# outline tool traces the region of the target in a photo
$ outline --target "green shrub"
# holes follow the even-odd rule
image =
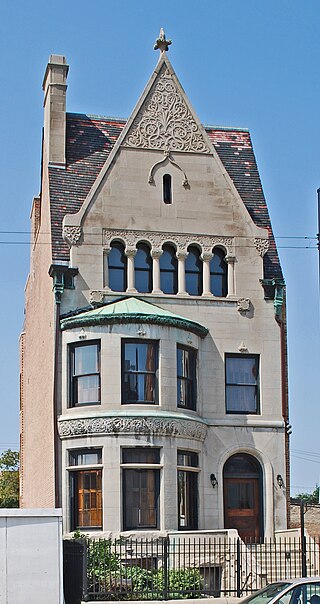
[[[88,591],[97,595],[101,592],[100,599],[117,600],[142,600],[161,599],[165,588],[165,580],[164,569],[152,570],[144,569],[137,565],[130,566],[121,560],[121,554],[117,552],[116,545],[120,543],[107,539],[101,539],[96,541],[92,539],[87,539],[87,563]],[[201,579],[199,570],[194,568],[170,569],[167,576],[167,597],[174,599],[200,598]],[[74,537],[81,538],[85,536],[78,532]]]

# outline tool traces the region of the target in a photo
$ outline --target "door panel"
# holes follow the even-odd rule
[[[225,528],[233,529],[237,529],[241,538],[244,540],[260,541],[262,536],[261,527],[261,512],[260,489],[259,478],[231,478],[225,477],[224,482],[224,498],[225,520]]]

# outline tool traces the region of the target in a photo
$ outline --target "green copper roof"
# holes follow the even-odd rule
[[[145,323],[171,326],[190,331],[198,335],[203,338],[207,335],[208,329],[200,324],[183,317],[150,303],[134,297],[130,297],[114,302],[113,302],[89,311],[83,312],[75,316],[67,317],[61,320],[61,330],[70,329],[81,326],[90,326],[107,324],[134,323]]]

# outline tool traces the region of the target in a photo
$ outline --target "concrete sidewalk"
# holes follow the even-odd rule
[[[209,600],[211,600],[213,604],[236,604],[241,601],[241,598],[233,597],[216,598],[213,597],[193,599],[185,598],[187,599],[165,600],[156,601],[158,600],[144,601],[146,604],[150,602],[150,604],[177,604],[182,601],[186,601],[189,604],[208,604]],[[130,599],[130,604],[141,604],[141,600],[134,601]],[[120,601],[112,601],[112,604],[124,604],[124,600]],[[83,602],[80,604],[97,604],[96,601],[90,601],[88,602]]]

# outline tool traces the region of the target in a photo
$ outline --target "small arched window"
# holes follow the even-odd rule
[[[172,179],[170,174],[164,174],[163,177],[163,200],[165,204],[172,204]]]
[[[177,265],[177,260],[175,250],[171,245],[163,245],[163,252],[160,258],[160,288],[163,293],[170,294],[176,294],[178,290]]]
[[[143,243],[138,243],[136,247],[137,247],[137,251],[134,259],[135,277],[135,287],[137,291],[143,293],[147,293],[152,291],[152,260],[149,247]]]
[[[225,254],[221,249],[215,248],[213,251],[213,256],[210,262],[210,290],[212,294],[216,296],[223,297],[227,296],[227,264],[225,260]]]
[[[203,265],[202,261],[200,257],[200,253],[199,249],[195,246],[190,246],[188,249],[188,254],[185,263],[185,270],[186,290],[189,294],[194,295],[202,295],[203,289]]]
[[[112,291],[126,291],[127,287],[127,258],[124,252],[124,245],[120,242],[112,242],[110,252],[108,256],[109,280],[109,286]]]

